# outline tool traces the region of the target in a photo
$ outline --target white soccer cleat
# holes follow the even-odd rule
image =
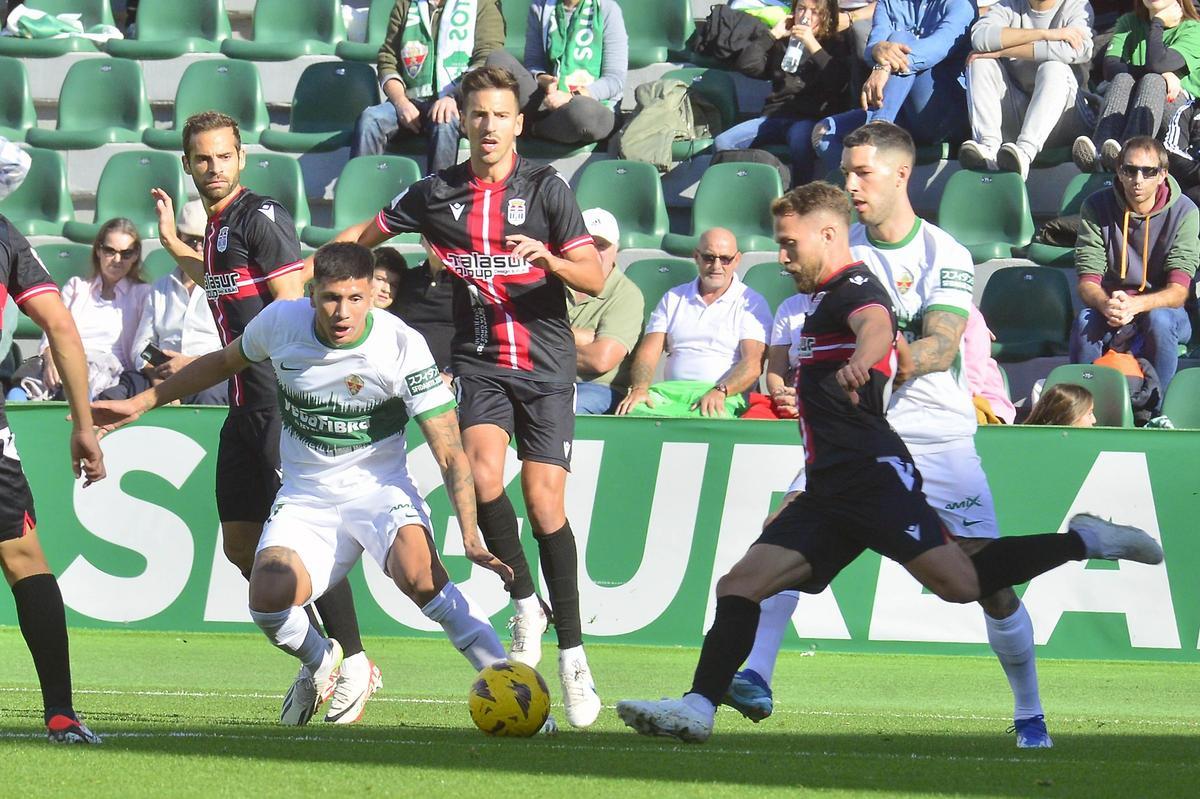
[[[1083,540],[1088,558],[1111,560],[1123,559],[1149,564],[1160,564],[1164,558],[1162,547],[1149,535],[1138,527],[1116,524],[1089,513],[1082,513],[1071,517],[1068,526],[1070,530],[1077,533]]]
[[[539,610],[537,614],[518,614],[510,618],[508,625],[511,632],[511,641],[508,659],[536,668],[542,656],[541,637],[546,631],[549,623],[544,611]]]
[[[343,658],[342,646],[335,640],[329,639],[330,645],[316,673],[312,673],[306,666],[302,666],[300,671],[284,698],[279,723],[289,726],[303,726],[309,722],[321,704],[329,698],[333,692]]]
[[[600,712],[602,704],[595,687],[593,679],[586,661],[579,659],[570,659],[565,661],[560,660],[560,674],[566,718],[573,727],[585,728],[593,724]]]
[[[324,721],[329,723],[352,724],[360,720],[364,712],[366,702],[383,685],[380,669],[367,657],[365,652],[361,652],[344,659],[338,674]]]
[[[712,718],[696,710],[680,699],[663,699],[658,701],[644,700],[623,700],[617,703],[616,709],[619,716],[626,725],[643,735],[672,737],[690,743],[702,743],[710,737],[713,725]]]

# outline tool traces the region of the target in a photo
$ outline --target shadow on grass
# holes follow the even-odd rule
[[[246,759],[262,764],[303,762],[351,766],[377,765],[467,773],[483,770],[493,774],[616,778],[662,784],[856,790],[937,794],[1012,796],[1196,795],[1200,781],[1200,765],[1196,761],[1198,736],[1095,733],[1061,736],[1053,750],[1016,750],[1012,737],[951,734],[848,734],[718,733],[705,745],[689,745],[614,731],[565,731],[552,738],[494,739],[471,730],[412,726],[332,728],[318,724],[298,731],[267,725],[226,724],[186,725],[166,734],[155,718],[155,728],[111,730],[99,754],[122,752],[154,756]]]

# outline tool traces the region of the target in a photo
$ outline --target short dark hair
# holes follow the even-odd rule
[[[239,126],[237,121],[229,115],[214,110],[210,110],[191,115],[185,122],[182,135],[183,143],[183,149],[185,156],[190,156],[192,139],[197,134],[214,130],[231,128],[239,150],[242,145]]]
[[[1169,165],[1168,153],[1164,145],[1152,136],[1142,135],[1132,137],[1125,142],[1120,150],[1119,163],[1124,163],[1127,153],[1134,151],[1148,152],[1154,154],[1157,158],[1160,169],[1167,169]]]
[[[375,265],[374,258],[370,249],[353,242],[333,242],[319,247],[314,256],[314,284],[318,284],[344,280],[370,280],[373,276]]]
[[[905,156],[909,164],[915,163],[916,150],[912,137],[905,129],[890,122],[880,120],[867,123],[848,134],[843,141],[843,149],[862,146],[874,146],[878,150],[899,153]]]
[[[502,67],[492,66],[484,66],[472,70],[466,73],[462,79],[461,90],[464,106],[472,93],[485,90],[496,89],[510,91],[520,106],[520,97],[517,79],[510,71]]]
[[[373,250],[374,268],[383,269],[402,278],[408,266],[405,256],[393,247],[383,246]]]
[[[804,216],[819,210],[827,211],[835,215],[849,228],[852,219],[850,202],[844,189],[824,181],[814,181],[791,190],[772,202],[771,213],[776,217],[792,214],[799,216]]]

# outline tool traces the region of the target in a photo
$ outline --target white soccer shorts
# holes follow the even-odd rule
[[[298,496],[279,496],[274,503],[257,547],[257,552],[273,546],[295,550],[309,575],[312,587],[311,601],[321,597],[329,587],[341,581],[365,552],[387,573],[387,556],[398,530],[405,525],[417,525],[432,532],[428,508],[414,486],[384,486],[362,497],[337,503]]]

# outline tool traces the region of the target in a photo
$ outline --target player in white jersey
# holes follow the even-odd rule
[[[970,555],[1000,536],[991,493],[974,445],[976,417],[962,362],[962,338],[973,295],[974,267],[969,252],[946,232],[916,216],[906,191],[915,153],[910,135],[892,123],[873,122],[848,135],[841,160],[847,188],[861,222],[851,229],[852,254],[871,269],[891,295],[898,325],[910,343],[911,363],[902,364],[886,418],[908,447],[924,480],[924,492],[948,531]],[[1007,676],[1014,695],[1014,727],[1019,748],[1044,748],[1052,746],[1044,721],[1037,680],[1032,622],[1025,607],[1010,587],[980,599],[989,641]],[[770,672],[785,626],[796,606],[796,592],[786,592],[765,602],[754,651],[730,688],[726,701],[757,722],[771,713]],[[802,489],[802,476],[789,490],[789,497]]]
[[[373,258],[368,248],[340,242],[322,247],[315,257],[313,298],[274,302],[261,311],[228,347],[199,359],[159,385],[129,400],[94,404],[95,421],[107,431],[128,423],[148,410],[220,382],[254,363],[270,360],[278,383],[283,430],[280,448],[283,480],[257,548],[249,589],[250,615],[275,645],[302,661],[312,679],[295,683],[284,702],[284,721],[305,724],[333,689],[342,656],[338,641],[323,637],[302,609],[345,576],[363,553],[369,554],[426,616],[441,625],[452,642],[477,670],[506,656],[490,622],[451,582],[436,553],[427,509],[408,470],[404,430],[409,417],[416,421],[437,462],[461,527],[466,557],[510,580],[513,572],[483,547],[477,531],[474,488],[469,463],[461,445],[454,399],[444,382],[423,338],[392,314],[372,309]]]

